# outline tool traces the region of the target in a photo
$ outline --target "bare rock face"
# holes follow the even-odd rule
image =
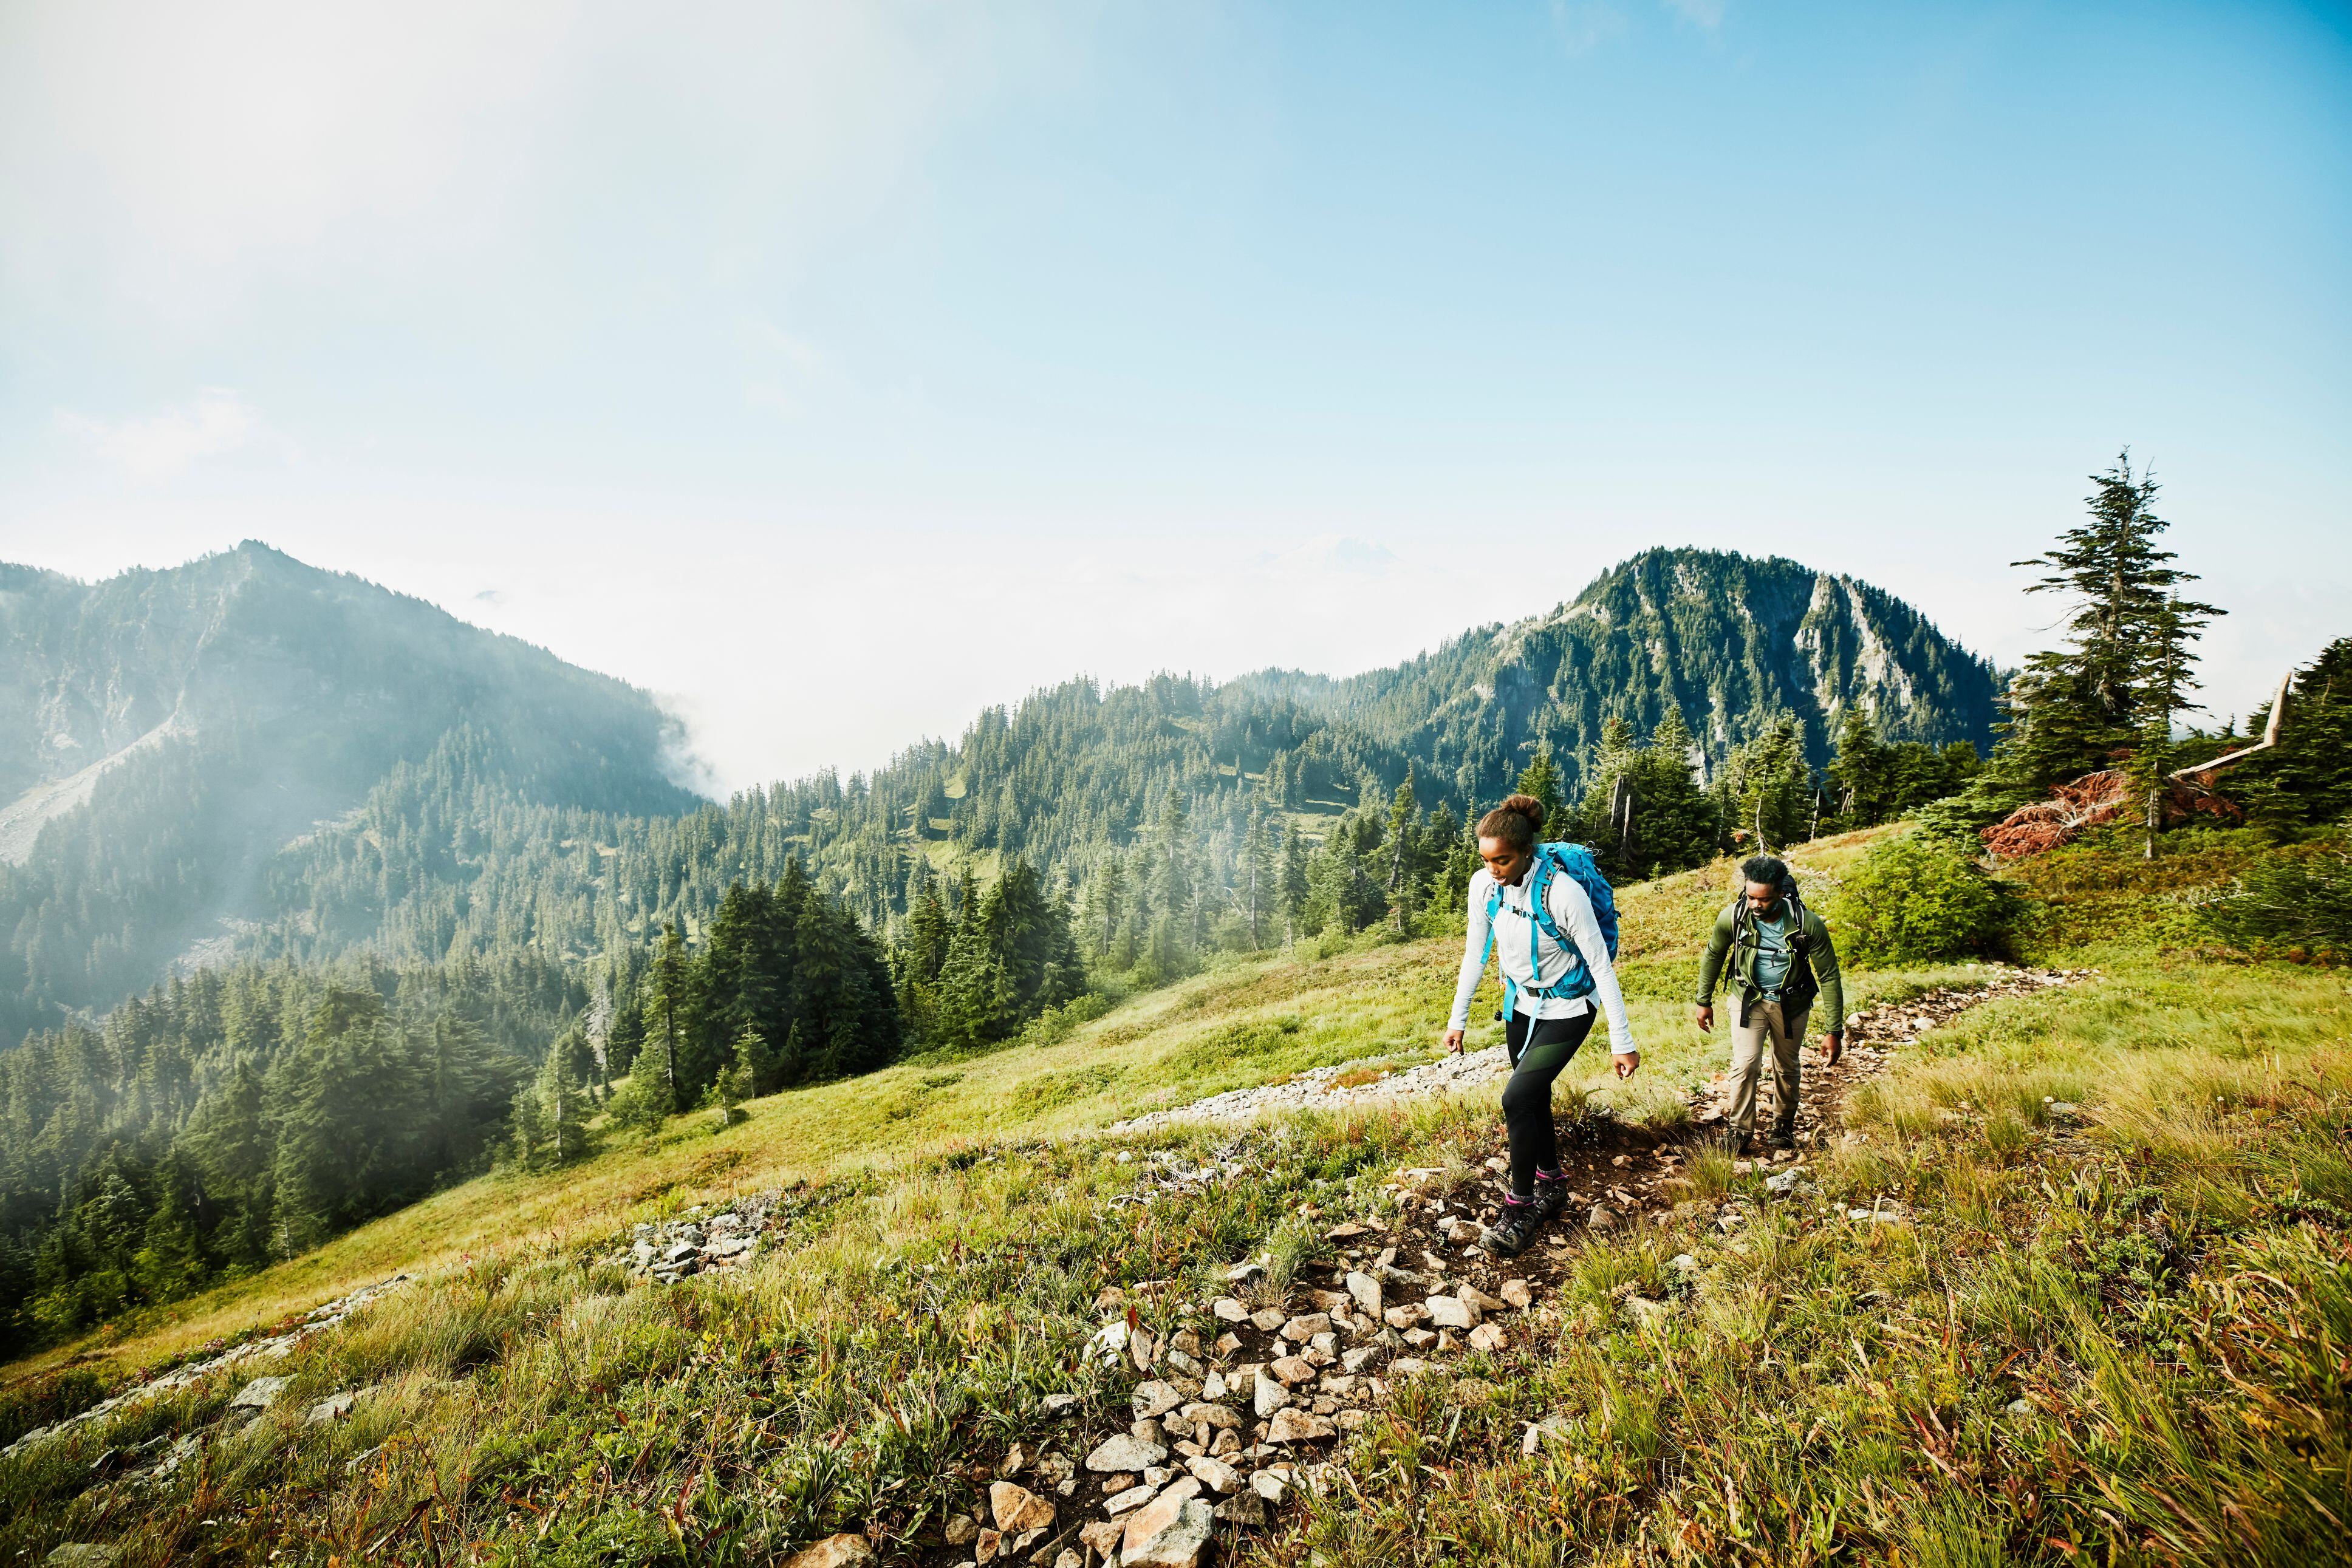
[[[842,1533],[817,1542],[787,1560],[786,1568],[847,1568],[875,1563],[877,1559],[863,1535]]]

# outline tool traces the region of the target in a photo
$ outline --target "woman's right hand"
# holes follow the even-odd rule
[[[1458,1055],[1463,1053],[1465,1043],[1465,1030],[1461,1029],[1448,1030],[1444,1038],[1444,1048],[1449,1053]]]

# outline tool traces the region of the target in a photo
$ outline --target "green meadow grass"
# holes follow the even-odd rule
[[[554,1176],[474,1182],[72,1354],[112,1378],[406,1268],[425,1279],[274,1368],[297,1379],[279,1406],[172,1485],[149,1493],[105,1483],[99,1457],[209,1419],[242,1380],[231,1375],[0,1464],[0,1563],[36,1560],[62,1541],[121,1541],[125,1562],[758,1563],[836,1528],[925,1543],[974,1493],[970,1467],[1068,1429],[1037,1414],[1042,1394],[1079,1392],[1091,1430],[1121,1426],[1131,1374],[1091,1367],[1079,1354],[1103,1286],[1175,1279],[1191,1287],[1141,1306],[1163,1330],[1225,1262],[1265,1251],[1281,1273],[1316,1257],[1334,1216],[1373,1208],[1398,1165],[1462,1166],[1496,1136],[1489,1098],[1113,1139],[1088,1134],[1117,1119],[1332,1062],[1431,1058],[1450,994],[1456,944],[1426,940],[1242,963],[1134,999],[1062,1040],[769,1098],[725,1133],[692,1118]],[[1249,1550],[1263,1563],[2311,1563],[2346,1560],[2352,1480],[2345,1377],[2352,1347],[2352,993],[2333,972],[2211,964],[2147,941],[2122,901],[2060,956],[2101,966],[2095,982],[1987,1004],[1926,1038],[1848,1103],[1851,1141],[1811,1161],[1820,1196],[1780,1203],[1721,1159],[1691,1160],[1692,1201],[1665,1219],[1581,1245],[1525,1344],[1413,1384],[1348,1448],[1333,1490]],[[1721,864],[1626,891],[1625,973],[1646,1070],[1618,1085],[1595,1050],[1571,1086],[1623,1117],[1671,1124],[1725,1050],[1689,1026],[1685,993],[1730,872]],[[629,1223],[731,1192],[790,1188],[793,1218],[749,1270],[652,1290],[602,1260]],[[1134,1202],[1159,1159],[1218,1154],[1246,1173],[1204,1192]],[[1958,968],[1854,977],[1850,1008],[1968,977]],[[1800,868],[1824,887],[1860,847],[1859,836],[1811,847]],[[372,1389],[346,1422],[302,1427],[310,1402],[341,1388]],[[1911,1224],[1854,1224],[1842,1208],[1893,1202]],[[16,1374],[54,1376],[64,1354]]]

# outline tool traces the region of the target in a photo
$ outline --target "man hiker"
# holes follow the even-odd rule
[[[1809,1016],[1818,1001],[1828,1023],[1823,1040],[1828,1062],[1834,1064],[1843,1050],[1843,994],[1837,956],[1824,921],[1802,904],[1786,863],[1775,857],[1758,854],[1742,862],[1743,892],[1717,918],[1696,993],[1696,1023],[1704,1031],[1712,1029],[1714,994],[1727,955],[1730,961],[1729,988],[1737,992],[1738,1009],[1730,1063],[1732,1095],[1727,1135],[1738,1155],[1753,1155],[1758,1084],[1769,1044],[1775,1091],[1775,1113],[1769,1143],[1775,1151],[1793,1149],[1800,1074],[1799,1051]]]

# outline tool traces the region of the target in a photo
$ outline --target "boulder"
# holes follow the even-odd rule
[[[1127,1433],[1109,1437],[1087,1456],[1085,1464],[1087,1469],[1097,1473],[1137,1472],[1160,1463],[1167,1458],[1167,1450],[1159,1445],[1143,1441]]]
[[[1130,1519],[1123,1533],[1119,1561],[1122,1568],[1198,1568],[1205,1560],[1213,1530],[1213,1515],[1211,1507],[1192,1495],[1170,1500],[1178,1488],[1171,1487],[1170,1493]]]
[[[873,1563],[877,1559],[864,1535],[841,1533],[814,1543],[787,1560],[785,1568],[851,1568],[855,1565]]]
[[[1055,1511],[1053,1502],[1013,1482],[997,1480],[989,1489],[991,1514],[997,1530],[1010,1536],[1052,1526]]]

